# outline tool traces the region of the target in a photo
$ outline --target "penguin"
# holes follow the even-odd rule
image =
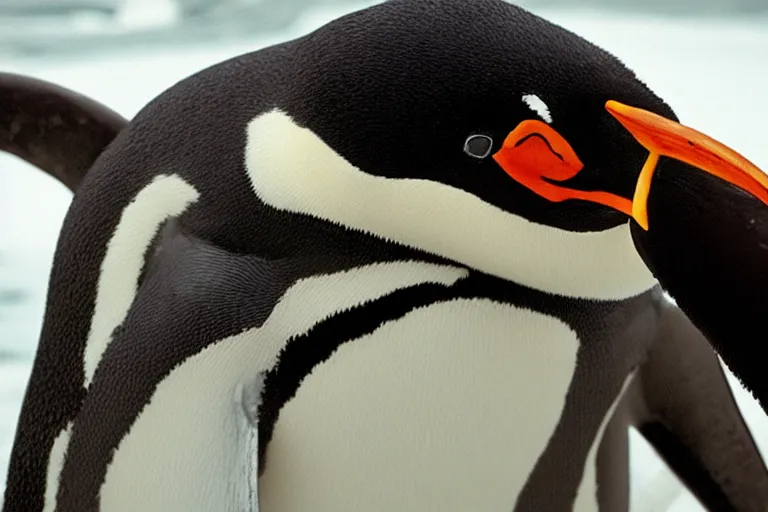
[[[97,157],[127,123],[126,119],[102,103],[59,85],[29,76],[12,73],[0,72],[0,150],[14,155],[42,170],[74,192]]]
[[[263,511],[413,510],[616,511],[628,510],[627,425],[636,425],[709,510],[763,511],[768,498],[768,472],[728,388],[713,346],[732,356],[733,368],[751,389],[759,390],[760,376],[744,370],[750,348],[725,328],[730,317],[713,294],[734,293],[755,327],[765,292],[749,288],[748,269],[731,269],[731,259],[748,263],[760,260],[768,181],[746,158],[680,123],[672,109],[614,56],[566,30],[502,0],[391,0],[340,18],[303,37],[225,61],[181,81],[150,102],[107,146],[84,177],[64,222],[51,275],[45,319],[11,457],[4,511],[240,510]],[[725,275],[694,286],[692,271],[677,273],[684,265]],[[710,225],[687,232],[705,208]],[[663,291],[682,298],[680,307],[666,300]]]

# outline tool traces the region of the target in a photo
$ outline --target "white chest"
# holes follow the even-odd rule
[[[534,312],[484,300],[457,300],[418,309],[362,338],[343,345],[304,380],[294,399],[283,407],[267,455],[266,470],[259,483],[261,512],[415,511],[509,511],[558,423],[573,374],[579,342],[574,332],[559,320]]]

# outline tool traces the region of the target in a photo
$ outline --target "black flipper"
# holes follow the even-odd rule
[[[26,76],[0,72],[0,150],[14,154],[49,174],[73,191],[77,189],[88,170],[96,159],[127,124],[127,120],[102,104],[75,92],[51,83]]]
[[[182,235],[177,235],[163,245],[161,258],[152,263],[123,325],[118,329],[102,357],[86,398],[75,422],[60,481],[56,510],[60,512],[100,511],[99,494],[115,449],[150,399],[158,384],[180,363],[216,341],[260,325],[269,315],[286,288],[292,284],[299,266],[278,261],[269,261],[250,255],[237,255]]]
[[[716,354],[707,340],[678,307],[668,303],[662,311],[660,333],[647,362],[639,371],[637,382],[641,390],[642,405],[636,402],[635,413],[636,426],[681,480],[708,510],[715,512],[765,512],[768,508],[768,470],[739,410]]]

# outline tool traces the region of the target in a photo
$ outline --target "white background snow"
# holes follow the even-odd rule
[[[768,170],[768,85],[768,25],[765,20],[713,21],[628,17],[592,13],[538,10],[542,14],[615,53],[675,109],[682,121],[732,146],[762,168]],[[69,192],[51,178],[11,156],[0,154],[0,490],[3,482],[14,429],[43,313],[47,278],[60,225],[70,200]],[[265,38],[216,45],[128,51],[97,56],[2,59],[0,69],[29,74],[64,85],[103,102],[129,118],[157,94],[189,74],[226,58],[301,34],[343,13],[338,10],[309,12],[288,31]],[[632,434],[632,475],[633,511],[695,512],[702,509],[637,434]],[[768,420],[751,397],[732,379],[738,401],[764,455],[768,455]]]

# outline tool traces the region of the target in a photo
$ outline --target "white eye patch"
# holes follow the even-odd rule
[[[527,94],[522,96],[522,100],[543,120],[550,125],[552,123],[552,119],[550,111],[546,103],[540,98],[534,94]]]

